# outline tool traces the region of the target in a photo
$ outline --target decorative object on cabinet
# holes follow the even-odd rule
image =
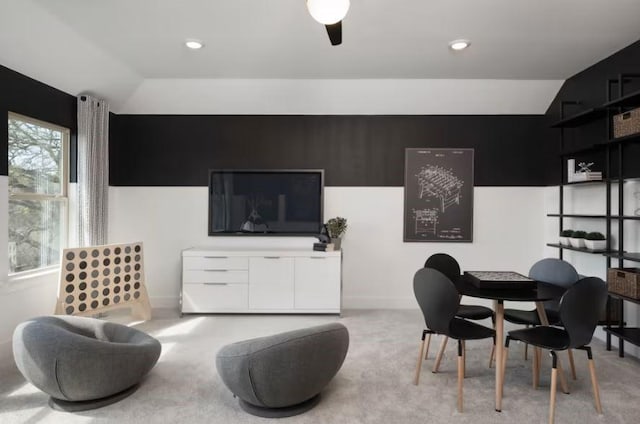
[[[594,250],[605,250],[607,246],[606,238],[603,233],[597,232],[589,232],[585,237],[584,242],[587,249]]]
[[[636,108],[613,116],[613,132],[614,138],[619,138],[640,133],[640,108]]]
[[[569,240],[572,247],[579,248],[584,248],[585,246],[585,242],[584,240],[587,234],[585,231],[574,231],[572,235]]]
[[[341,306],[341,251],[314,251],[310,249],[257,249],[225,247],[200,247],[182,250],[182,272],[181,313],[306,313],[339,314]]]
[[[216,368],[223,382],[232,393],[239,398],[240,407],[249,414],[267,418],[281,418],[301,414],[315,407],[320,400],[320,393],[339,371],[347,354],[349,343],[349,334],[347,328],[338,322],[233,343],[223,347],[216,355]]]
[[[328,220],[326,225],[329,236],[333,245],[333,250],[340,250],[341,246],[341,239],[343,235],[347,229],[347,222],[346,218],[340,217],[336,217]]]
[[[568,246],[570,245],[570,239],[572,236],[574,231],[570,229],[565,230],[561,231],[559,241],[561,245]]]
[[[77,315],[82,316],[93,315],[119,308],[131,308],[132,314],[136,319],[147,320],[151,319],[151,308],[145,284],[143,242],[116,244],[64,249],[62,256],[58,295],[55,310],[55,315]]]

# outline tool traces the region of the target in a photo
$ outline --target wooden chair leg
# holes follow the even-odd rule
[[[414,385],[418,385],[419,384],[419,380],[422,362],[424,347],[425,349],[425,335],[423,334],[420,346],[420,349],[417,363],[415,372],[414,381],[413,380]]]
[[[466,344],[464,340],[461,341],[462,345],[462,353],[463,363],[462,361],[463,367],[463,377],[467,378],[466,377]]]
[[[554,424],[555,406],[556,399],[557,381],[556,354],[552,350],[551,354],[553,358],[553,363],[551,376],[550,397],[549,423],[550,424]]]
[[[583,348],[587,351],[588,357],[588,363],[590,374],[591,380],[594,399],[595,407],[598,414],[602,414],[602,408],[600,398],[599,390],[599,386],[596,374],[594,360],[593,362],[592,352],[590,347]]]
[[[560,358],[557,358],[557,371],[559,375],[560,385],[563,392],[563,393],[568,394],[570,393],[568,384],[564,371],[563,367],[562,367]]]
[[[428,358],[428,356],[431,339],[431,333],[429,333],[428,336],[426,343],[426,349],[425,353],[424,358],[426,361]]]
[[[495,342],[492,347],[492,348],[489,361],[489,368],[491,368],[495,359]]]
[[[574,360],[572,349],[568,349],[567,352],[568,352],[568,356],[570,367],[571,372],[573,380],[575,380],[577,379]]]
[[[448,337],[443,335],[443,339],[436,357],[434,365],[432,371],[433,373],[437,373],[445,350],[448,339]]]
[[[528,359],[528,344],[525,343],[524,352],[524,360],[527,361]],[[528,324],[524,327],[528,329],[530,327]]]
[[[532,374],[533,388],[536,389],[538,388],[539,380],[540,358],[539,354],[540,350],[540,348],[536,347],[534,349],[533,355]]]
[[[458,344],[458,382],[457,380],[458,386],[458,398],[457,402],[458,412],[463,412],[463,389],[464,371],[464,367],[463,344],[459,339]]]

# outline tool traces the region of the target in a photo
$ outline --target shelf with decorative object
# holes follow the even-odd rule
[[[570,245],[565,245],[557,243],[547,243],[547,246],[562,249],[570,250],[575,251],[592,254],[608,254],[613,253],[613,252],[605,250],[605,249],[600,250],[596,249],[597,250],[592,250],[585,248],[580,248],[574,247]]]
[[[608,145],[622,144],[627,143],[640,142],[640,133],[635,133],[637,134],[633,134],[621,137],[614,138],[610,138],[607,142],[597,143],[596,145],[600,147],[605,147]]]
[[[572,218],[576,218],[595,219],[605,219],[609,216],[605,215],[581,214],[547,214],[547,217],[551,217]]]
[[[603,179],[601,180],[596,180],[580,181],[565,183],[564,185],[570,186],[581,185],[587,185],[600,184],[608,182],[610,182],[613,180]]]
[[[622,294],[611,292],[609,292],[609,295],[616,298],[634,303],[639,304],[640,304],[640,299],[633,298]]]
[[[640,216],[632,215],[626,215],[622,216],[616,215],[591,214],[590,214],[546,214],[547,217],[571,218],[582,219],[596,219],[619,220],[640,220]]]
[[[640,252],[625,252],[621,254],[619,252],[615,252],[611,251],[612,252],[608,252],[602,253],[606,256],[617,259],[632,261],[636,262],[640,262]]]

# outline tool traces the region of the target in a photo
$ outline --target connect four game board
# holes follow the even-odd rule
[[[145,283],[143,259],[143,245],[141,241],[136,243],[116,244],[78,248],[64,249],[62,257],[57,301],[55,310],[56,314],[88,316],[118,308],[131,308],[133,316],[139,319],[148,320],[151,316],[151,310]]]

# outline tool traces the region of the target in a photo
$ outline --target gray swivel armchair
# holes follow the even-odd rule
[[[238,397],[241,408],[252,415],[271,418],[287,417],[303,413],[318,405],[320,393],[336,374],[342,365],[347,353],[349,342],[348,330],[339,322],[324,325],[233,343],[222,348],[218,353],[216,359],[216,366],[221,379],[234,395]]]
[[[161,345],[157,340],[141,331],[127,326],[90,318],[67,316],[42,316],[19,324],[13,333],[13,348],[16,365],[26,379],[39,389],[51,396],[49,404],[52,408],[67,411],[79,411],[98,408],[119,401],[134,392],[142,378],[154,367],[161,353]]]

